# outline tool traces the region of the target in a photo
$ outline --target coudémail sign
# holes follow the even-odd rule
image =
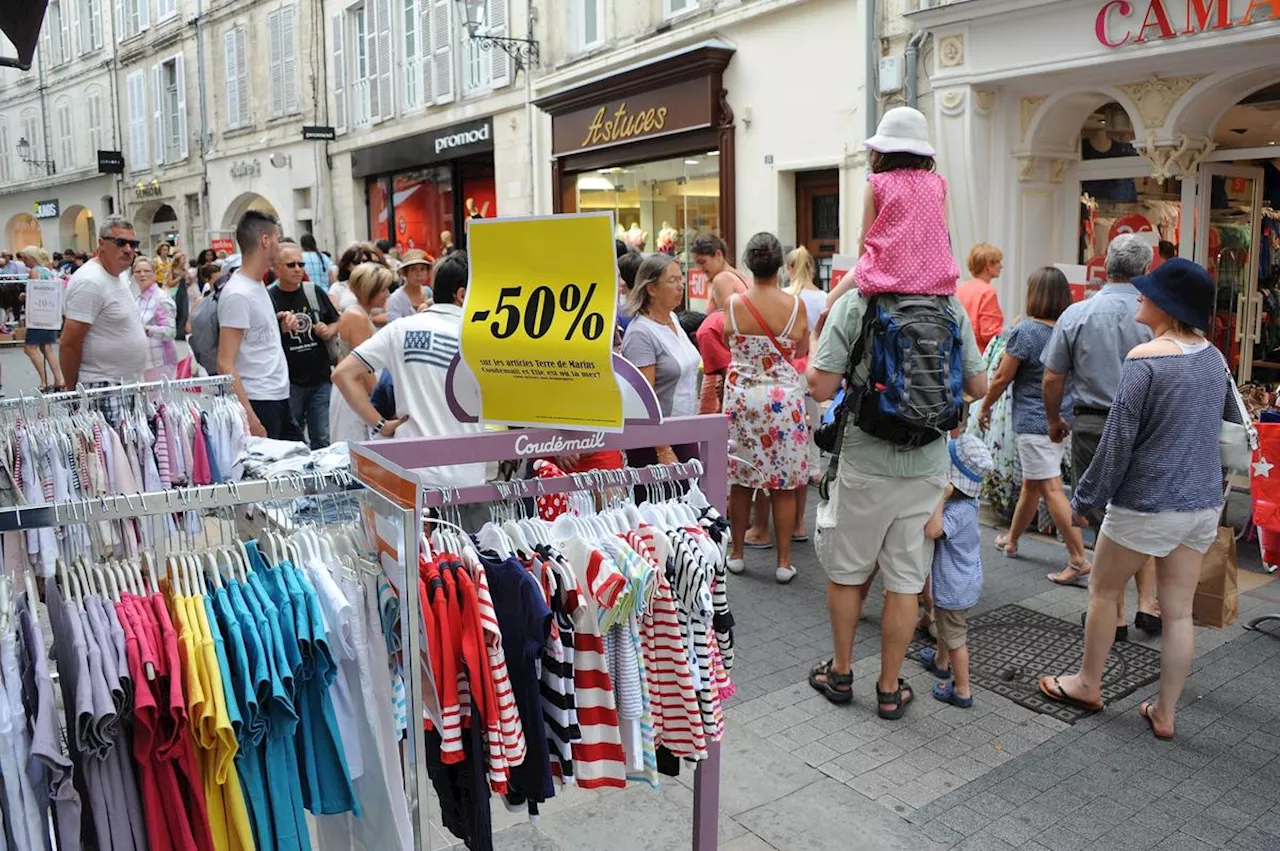
[[[1189,37],[1209,32],[1234,30],[1275,22],[1280,31],[1280,0],[1108,0],[1101,5],[1095,20],[1095,32],[1098,41],[1107,48],[1116,49],[1132,45]]]

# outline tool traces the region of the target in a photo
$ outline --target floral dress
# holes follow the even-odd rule
[[[734,307],[740,296],[735,296],[726,311],[733,333],[730,344],[732,361],[727,371],[724,398],[724,411],[729,420],[730,441],[737,446],[729,460],[729,478],[733,485],[770,490],[789,490],[807,484],[809,479],[808,445],[809,427],[806,421],[802,378],[793,364],[796,344],[786,339],[794,326],[800,302],[797,298],[787,325],[778,336],[787,355],[786,359],[766,334],[739,334]]]
[[[992,407],[989,428],[984,434],[977,424],[981,406],[977,404],[971,405],[968,430],[983,440],[991,454],[994,466],[992,472],[983,481],[982,496],[1003,519],[1009,520],[1017,503],[1022,481],[1022,472],[1016,449],[1016,439],[1012,411],[1013,402],[1011,393],[1006,391]],[[989,381],[993,379],[1005,351],[1006,336],[1002,333],[989,342],[984,357]]]

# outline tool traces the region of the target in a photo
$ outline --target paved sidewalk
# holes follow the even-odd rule
[[[786,588],[773,583],[772,552],[748,554],[748,573],[731,579],[730,598],[737,623],[736,696],[728,705],[721,780],[720,848],[724,851],[790,851],[932,849],[1192,849],[1215,848],[1280,850],[1280,647],[1280,637],[1247,632],[1241,624],[1261,611],[1280,611],[1280,584],[1253,572],[1240,597],[1240,622],[1225,630],[1197,629],[1197,663],[1183,699],[1176,742],[1157,742],[1135,711],[1155,690],[1155,683],[1072,727],[975,688],[975,707],[963,711],[930,698],[934,678],[908,659],[903,672],[918,696],[901,722],[881,721],[875,714],[874,684],[878,674],[880,595],[876,586],[855,643],[854,705],[833,707],[806,685],[808,667],[830,655],[823,575],[809,543],[796,546],[794,562],[801,574]],[[605,793],[565,790],[545,806],[536,825],[494,803],[495,846],[513,851],[686,851],[691,847],[692,771],[675,781],[664,778],[661,791],[634,787]],[[1019,559],[1008,560],[994,550],[994,530],[983,530],[986,579],[980,612],[1014,602],[1073,622],[1086,605],[1086,590],[1053,586],[1043,577],[1066,561],[1061,546],[1024,538]],[[1241,544],[1241,572],[1258,568],[1257,545]],[[436,836],[432,848],[446,847],[448,839]]]

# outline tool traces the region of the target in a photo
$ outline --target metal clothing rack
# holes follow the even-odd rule
[[[553,445],[556,438],[582,439],[584,433],[547,429],[524,429],[439,438],[398,438],[352,445],[352,466],[357,477],[396,511],[383,514],[381,526],[400,539],[388,542],[379,532],[382,563],[392,559],[403,565],[406,577],[417,564],[424,508],[508,500],[553,493],[687,479],[701,477],[701,489],[710,504],[723,513],[727,507],[728,463],[728,425],[724,416],[710,415],[669,419],[660,424],[627,424],[621,433],[595,433],[594,450],[619,450],[694,443],[700,462],[578,474],[456,488],[436,486],[431,475],[431,468],[542,456],[527,447]],[[720,742],[707,742],[707,757],[695,766],[692,851],[716,850],[719,803]],[[416,621],[420,611],[416,581],[401,585],[402,608],[415,622],[404,644],[407,659],[420,659],[421,643]],[[433,789],[425,771],[415,773],[419,847],[432,851],[421,839],[432,836],[425,806]],[[418,724],[410,724],[411,757],[416,765],[425,765],[425,744]],[[409,718],[422,718],[422,693],[411,689]]]
[[[90,388],[78,387],[76,390],[30,396],[22,395],[0,400],[0,410],[22,406],[46,406],[52,403],[63,403],[81,401],[101,396],[134,394],[156,390],[200,390],[227,387],[233,383],[233,377],[229,375],[215,375],[182,379],[163,379],[158,381],[129,383]]]

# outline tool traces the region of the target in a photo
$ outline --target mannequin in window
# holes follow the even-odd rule
[[[1089,160],[1137,156],[1137,151],[1130,142],[1114,140],[1104,127],[1090,131],[1081,141],[1082,160]],[[1082,181],[1081,191],[1092,196],[1099,201],[1134,202],[1138,200],[1136,182],[1133,178],[1114,178],[1116,179]]]
[[[629,245],[643,252],[647,244],[648,234],[640,226],[638,222],[633,221],[630,225],[623,240]]]

